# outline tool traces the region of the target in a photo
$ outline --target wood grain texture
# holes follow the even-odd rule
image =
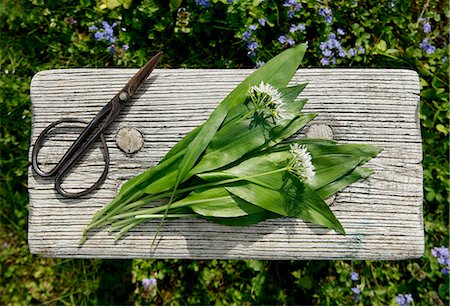
[[[37,177],[29,168],[30,213],[29,218],[29,245],[32,253],[55,257],[150,258],[234,259],[239,258],[272,259],[400,259],[421,257],[424,249],[424,233],[422,217],[422,150],[418,115],[419,91],[418,74],[408,70],[370,69],[299,69],[291,83],[310,82],[301,96],[309,99],[304,111],[320,115],[310,124],[325,124],[330,126],[335,140],[344,143],[369,143],[383,148],[382,153],[367,165],[376,171],[369,179],[355,183],[337,195],[331,208],[346,230],[347,236],[296,219],[288,218],[266,221],[250,227],[228,227],[200,220],[181,219],[164,223],[156,249],[149,247],[159,220],[146,223],[136,228],[115,244],[114,235],[105,228],[93,234],[83,247],[77,246],[83,231],[93,214],[112,199],[123,182],[158,162],[173,145],[189,131],[203,122],[223,98],[253,70],[207,70],[159,69],[146,81],[105,135],[111,155],[111,164],[109,174],[101,189],[80,199],[65,199],[55,192],[52,180]],[[31,95],[33,106],[33,124],[31,144],[48,124],[60,118],[76,118],[88,121],[120,90],[137,69],[69,69],[39,72],[32,80]],[[102,173],[103,161],[100,147],[97,143],[73,173],[67,177],[64,188],[75,191],[87,187]],[[79,127],[59,128],[49,139],[39,155],[41,162],[47,169],[55,164],[76,135]],[[114,138],[121,127],[137,128],[144,136],[144,147],[132,156],[118,149]],[[297,137],[303,137],[307,127]]]

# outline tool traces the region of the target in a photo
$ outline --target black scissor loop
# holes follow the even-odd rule
[[[46,172],[39,167],[38,156],[40,150],[43,146],[44,141],[50,133],[50,131],[58,125],[64,123],[81,123],[87,125],[88,122],[76,119],[66,118],[54,122],[44,129],[38,137],[34,145],[32,153],[32,160],[33,168],[38,175],[44,177],[48,177],[55,176],[55,188],[59,194],[69,198],[76,198],[90,193],[102,184],[106,178],[108,173],[110,160],[108,147],[103,132],[99,136],[101,142],[100,145],[105,165],[102,174],[96,182],[90,187],[79,192],[69,192],[63,189],[62,186],[63,179],[71,167],[68,167],[69,164],[62,164],[62,159],[50,170]],[[73,163],[75,163],[84,155],[79,154]]]
[[[154,69],[162,55],[162,52],[160,52],[149,60],[111,100],[106,104],[88,124],[86,127],[72,144],[54,168],[47,172],[40,169],[37,158],[38,154],[49,131],[59,124],[66,122],[84,122],[77,119],[65,119],[59,120],[51,124],[42,131],[38,137],[33,147],[32,154],[32,167],[37,175],[44,177],[55,177],[55,188],[59,194],[66,197],[73,198],[85,195],[95,189],[102,184],[107,175],[109,167],[109,153],[104,136],[104,132],[109,125],[113,122],[129,99],[135,94],[137,90]],[[66,192],[61,186],[64,177],[75,164],[84,154],[92,143],[100,138],[105,165],[104,171],[97,182],[89,188],[77,193]]]

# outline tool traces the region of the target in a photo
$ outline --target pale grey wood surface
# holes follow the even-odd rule
[[[294,259],[399,259],[420,257],[424,249],[424,234],[422,214],[422,149],[418,115],[419,91],[418,74],[408,70],[366,69],[299,69],[291,83],[310,81],[301,96],[309,99],[304,111],[320,114],[312,123],[330,125],[335,140],[344,143],[370,143],[384,148],[383,152],[367,165],[376,171],[369,179],[355,183],[336,196],[332,209],[346,230],[347,236],[294,219],[288,218],[266,221],[252,227],[228,227],[199,220],[181,219],[164,223],[156,249],[149,248],[158,222],[149,222],[135,229],[117,243],[106,228],[94,235],[80,248],[78,244],[84,228],[95,212],[112,199],[125,180],[156,164],[173,145],[190,130],[202,123],[222,99],[253,70],[175,70],[156,69],[130,103],[108,130],[105,136],[112,156],[109,174],[101,189],[80,199],[64,199],[55,192],[52,180],[39,178],[29,169],[30,212],[29,217],[29,245],[32,253],[61,257],[143,258],[193,258],[198,259],[221,258]],[[33,124],[31,144],[48,124],[60,118],[76,118],[89,121],[120,89],[138,69],[69,69],[39,72],[32,80],[31,95],[33,106]],[[98,145],[67,180],[65,187],[74,191],[95,181],[103,170],[102,155]],[[42,164],[54,165],[78,130],[73,129],[61,129],[51,137],[39,154]],[[134,154],[127,154],[118,148],[115,141],[116,133],[122,127],[136,128],[144,136],[144,147]],[[307,127],[298,137],[303,137]]]

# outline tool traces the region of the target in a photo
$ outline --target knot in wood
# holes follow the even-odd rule
[[[115,138],[117,146],[124,152],[128,154],[133,154],[137,152],[142,148],[144,143],[143,136],[141,132],[135,128],[127,127],[122,127],[117,133]]]
[[[314,124],[312,125],[311,125],[306,133],[306,137],[309,138],[325,139],[332,140],[333,138],[333,132],[330,126],[325,124]]]

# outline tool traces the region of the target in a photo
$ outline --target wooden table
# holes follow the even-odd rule
[[[326,135],[342,143],[367,143],[383,147],[382,153],[366,165],[376,172],[366,180],[354,183],[335,197],[331,208],[346,230],[347,236],[296,219],[286,218],[265,221],[251,227],[229,227],[195,219],[181,219],[165,222],[156,248],[151,248],[151,242],[159,220],[148,222],[138,227],[115,243],[113,234],[104,229],[89,239],[83,247],[79,247],[79,240],[92,215],[112,199],[123,182],[158,162],[171,147],[189,131],[203,122],[223,98],[253,70],[221,70],[157,69],[143,85],[130,103],[105,134],[111,157],[110,171],[106,180],[99,190],[80,199],[66,199],[56,193],[52,180],[40,178],[29,169],[30,212],[29,217],[29,245],[32,253],[55,257],[106,258],[275,259],[400,259],[421,257],[424,250],[424,234],[422,212],[422,153],[420,127],[418,116],[419,94],[419,81],[417,73],[409,70],[389,69],[299,69],[291,83],[310,81],[301,96],[309,98],[304,111],[320,114],[297,137]],[[114,96],[137,70],[133,69],[64,69],[39,72],[32,80],[31,93],[33,108],[32,145],[45,126],[61,118],[75,118],[88,121]],[[67,179],[65,188],[76,190],[95,181],[102,171],[103,163],[101,151],[98,145]],[[55,164],[77,131],[74,127],[60,131],[49,139],[48,145],[41,150],[40,159],[50,167]],[[134,132],[136,142],[143,140],[142,148],[134,143],[135,154],[126,153],[117,147],[116,136],[121,129]]]

